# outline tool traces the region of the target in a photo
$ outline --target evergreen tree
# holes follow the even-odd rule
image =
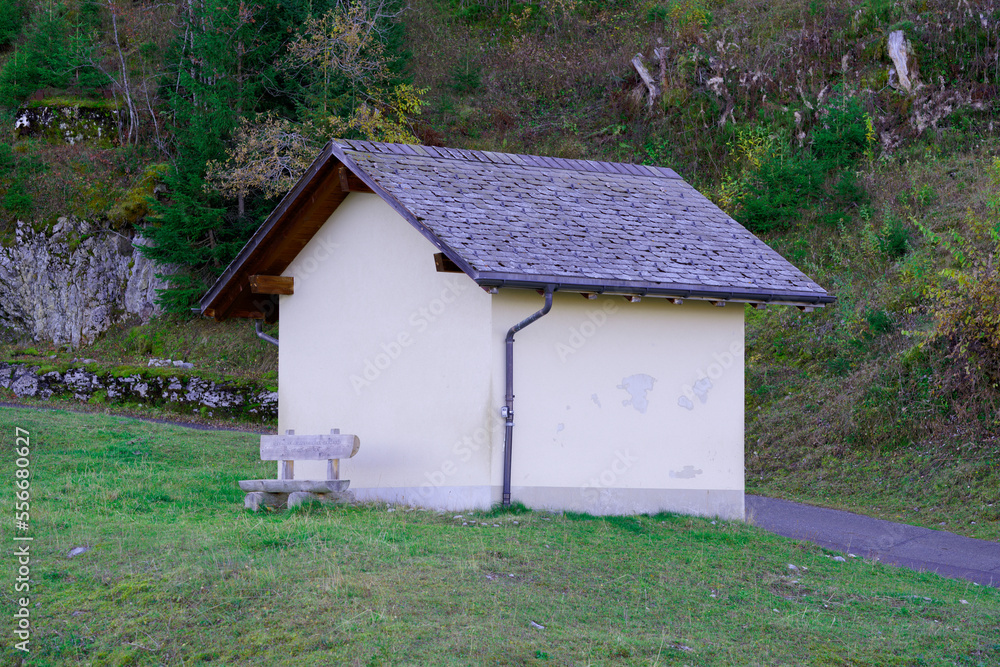
[[[276,21],[264,8],[238,0],[206,0],[200,3],[188,3],[181,17],[183,25],[168,55],[170,66],[163,87],[174,125],[173,168],[165,180],[169,192],[166,199],[153,205],[152,223],[144,233],[154,243],[140,250],[158,262],[180,266],[184,271],[171,277],[171,288],[161,295],[161,304],[173,311],[185,311],[203,292],[209,281],[221,272],[259,223],[259,219],[245,215],[245,202],[238,201],[235,212],[224,198],[205,189],[205,175],[208,162],[224,157],[226,144],[242,115],[254,111],[272,98],[274,54],[284,41],[273,37]],[[279,2],[270,9],[280,9]]]
[[[168,71],[160,91],[169,106],[174,133],[172,148],[174,167],[167,179],[168,197],[155,203],[151,226],[144,232],[154,244],[141,250],[156,261],[181,266],[184,272],[173,277],[171,287],[161,295],[161,303],[173,311],[186,311],[216,276],[224,269],[275,204],[275,190],[267,187],[239,187],[226,190],[231,199],[206,187],[206,168],[219,169],[233,143],[235,129],[268,113],[273,118],[282,118],[306,132],[308,119],[346,118],[374,100],[410,100],[398,92],[404,60],[393,53],[402,36],[394,14],[381,5],[372,13],[357,4],[338,4],[337,0],[264,0],[254,5],[245,0],[204,0],[182,4],[180,29],[167,57]],[[378,59],[378,77],[363,77],[342,68],[318,74],[304,61],[289,67],[289,45],[309,37],[307,28],[328,16],[348,17],[375,17],[366,26],[375,37],[366,41],[356,55]],[[378,104],[364,108],[363,122],[374,127],[389,128],[404,136],[395,116],[378,116]],[[327,132],[317,131],[310,138],[318,143],[329,138],[331,128],[355,127],[359,124],[326,123]],[[350,25],[340,33],[351,33]]]
[[[86,55],[91,46],[87,36],[88,23],[93,20],[93,10],[71,13],[63,3],[50,3],[38,8],[30,22],[25,25],[23,38],[12,56],[0,71],[0,108],[15,108],[39,88],[65,89],[71,87],[83,89],[92,89],[106,85],[107,79],[89,65]]]
[[[21,34],[28,15],[29,9],[27,0],[5,0],[0,3],[0,51],[12,45]]]

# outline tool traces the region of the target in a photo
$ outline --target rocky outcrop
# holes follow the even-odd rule
[[[113,110],[75,105],[71,106],[26,108],[19,109],[15,122],[15,134],[19,136],[28,136],[45,139],[51,143],[64,143],[73,145],[84,142],[110,145],[118,140],[117,121],[117,112]]]
[[[109,372],[95,372],[78,366],[67,370],[46,370],[42,367],[0,362],[0,387],[12,391],[16,396],[43,399],[59,398],[87,402],[121,402],[136,403],[184,412],[204,412],[207,416],[220,417],[230,416],[264,421],[277,419],[278,392],[257,386],[216,382],[195,376],[171,375],[159,375],[138,371],[119,376]]]
[[[101,228],[73,217],[62,217],[50,228],[39,229],[21,221],[17,223],[14,243],[0,247],[0,325],[32,335],[34,339],[75,346],[90,343],[110,326],[133,315],[144,321],[157,312],[156,302],[157,290],[168,286],[157,274],[170,273],[169,269],[153,263],[133,247],[146,243],[141,236],[130,237],[113,230]]]

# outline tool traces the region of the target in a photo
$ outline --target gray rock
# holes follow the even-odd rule
[[[22,372],[16,378],[11,385],[11,389],[17,397],[33,397],[37,395],[39,390],[39,379],[33,372]]]
[[[53,227],[37,229],[19,220],[15,228],[15,243],[0,248],[0,325],[30,334],[35,340],[77,346],[90,343],[112,325],[134,315],[146,320],[158,311],[155,305],[157,290],[167,287],[166,281],[155,275],[172,273],[172,268],[156,265],[140,253],[133,251],[132,244],[144,245],[148,242],[139,235],[129,239],[114,231],[95,228],[86,221],[64,216]]]

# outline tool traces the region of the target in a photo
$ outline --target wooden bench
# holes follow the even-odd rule
[[[341,480],[339,474],[339,460],[352,457],[359,451],[360,439],[354,435],[340,433],[339,429],[333,429],[329,435],[295,435],[293,430],[288,430],[285,435],[261,436],[260,457],[266,461],[280,461],[278,479],[255,480],[243,480],[239,482],[240,489],[247,493],[244,506],[255,511],[262,505],[278,508],[293,507],[307,501],[338,502],[348,501],[352,499],[348,491],[350,480]],[[327,460],[326,480],[294,479],[294,460]]]

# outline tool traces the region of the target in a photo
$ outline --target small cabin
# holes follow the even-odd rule
[[[746,307],[789,306],[808,311],[834,301],[828,293],[668,168],[409,145],[333,140],[273,212],[201,302],[202,314],[220,320],[239,317],[280,323],[278,433],[325,434],[338,427],[366,443],[339,471],[358,501],[383,501],[452,511],[517,502],[532,508],[607,514],[675,512],[743,519],[744,513],[744,313]],[[293,466],[295,478],[325,479],[324,461],[300,461]]]

